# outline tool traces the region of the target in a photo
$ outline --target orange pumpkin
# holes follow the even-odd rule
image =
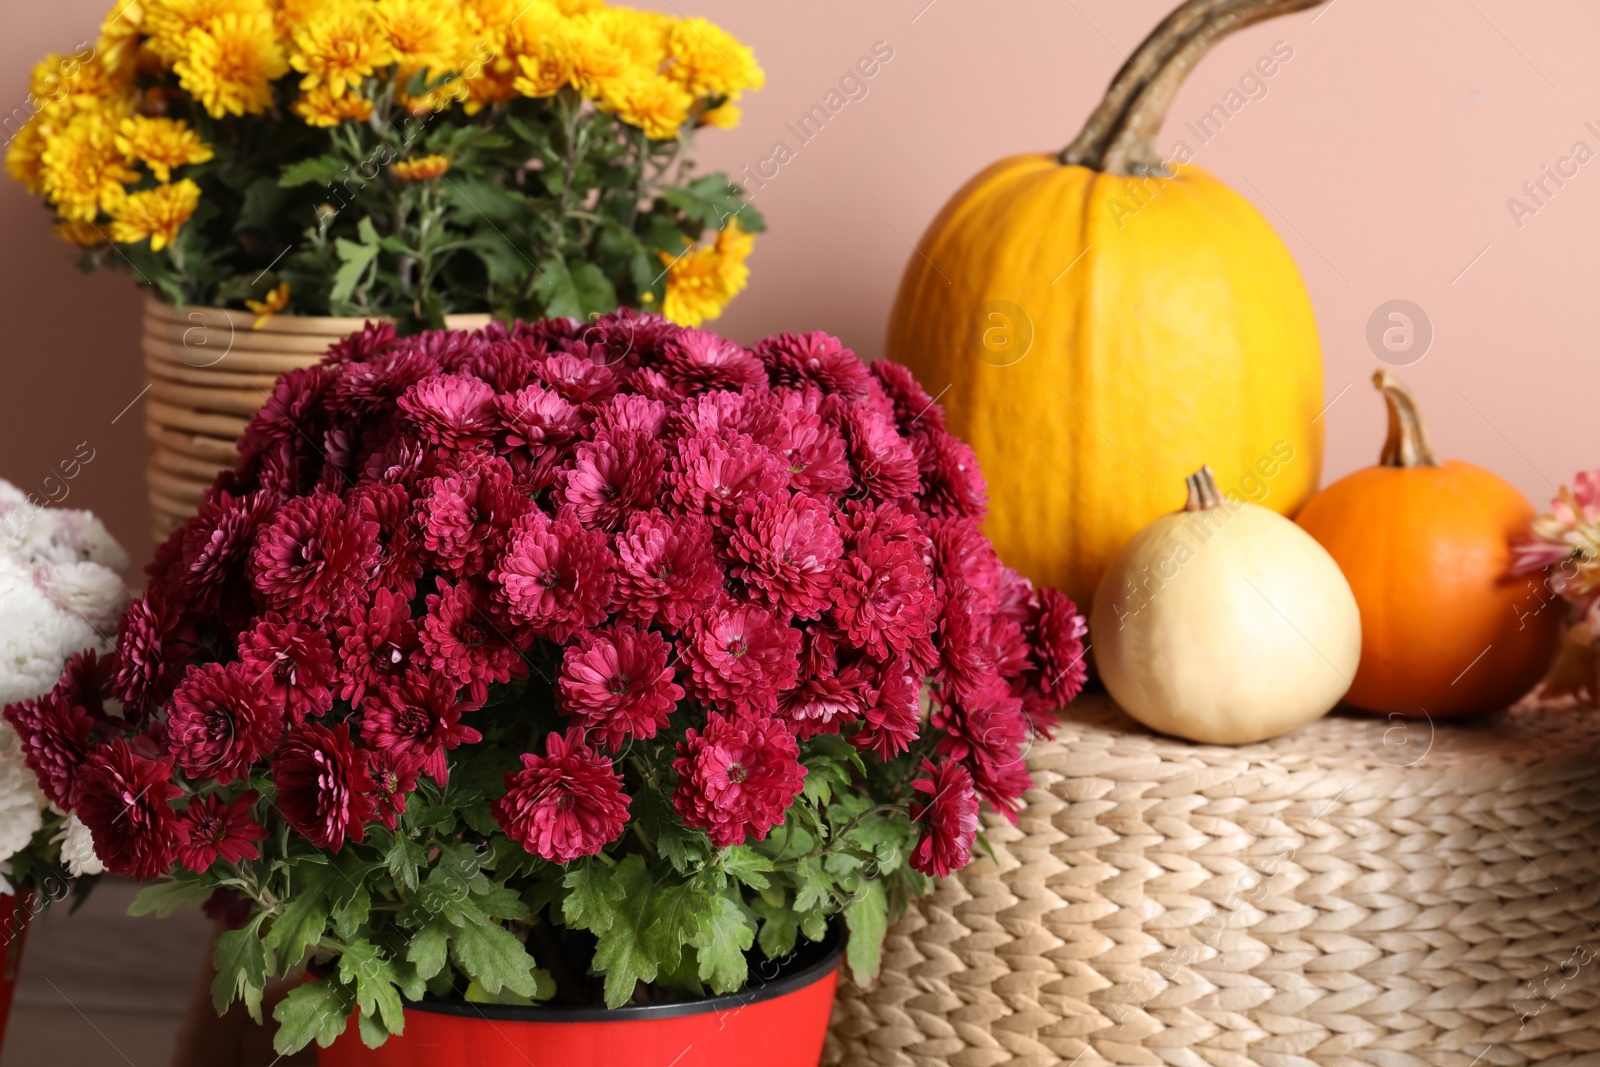
[[[1386,370],[1373,376],[1388,405],[1389,432],[1379,465],[1353,473],[1321,491],[1306,504],[1295,520],[1336,559],[1350,584],[1361,612],[1362,648],[1358,671],[1345,702],[1375,713],[1439,717],[1499,709],[1527,694],[1549,668],[1559,641],[1560,613],[1537,610],[1543,602],[1537,576],[1514,577],[1511,572],[1510,540],[1525,530],[1536,511],[1508,482],[1472,463],[1435,460],[1413,399],[1404,385]]]

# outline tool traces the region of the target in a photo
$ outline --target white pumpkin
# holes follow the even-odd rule
[[[1157,519],[1133,537],[1112,562],[1096,593],[1090,627],[1095,663],[1110,694],[1128,714],[1153,730],[1205,743],[1242,744],[1278,736],[1321,717],[1339,701],[1353,681],[1360,657],[1361,629],[1357,601],[1334,559],[1312,538],[1288,519],[1262,507],[1220,495],[1208,467],[1188,479],[1190,495],[1184,510]]]

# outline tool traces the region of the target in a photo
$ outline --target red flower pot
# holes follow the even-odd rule
[[[485,1005],[431,999],[406,1006],[405,1031],[374,1051],[363,1046],[354,1023],[330,1048],[319,1050],[319,1067],[602,1067],[727,1067],[738,1063],[766,1067],[817,1067],[831,1012],[844,945],[843,932],[835,930],[806,961],[797,957],[793,969],[780,969],[767,981],[755,964],[750,982],[742,992],[697,1001],[613,1009],[566,1009]]]
[[[0,1048],[3,1045],[29,919],[31,915],[33,898],[31,892],[25,891],[20,894],[0,894]]]

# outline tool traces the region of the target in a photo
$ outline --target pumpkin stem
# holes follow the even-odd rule
[[[1191,512],[1218,508],[1224,505],[1224,498],[1216,484],[1213,473],[1208,465],[1203,465],[1200,470],[1186,478],[1188,498],[1182,511]]]
[[[1059,157],[1063,164],[1083,166],[1108,174],[1170,176],[1154,142],[1182,83],[1190,72],[1218,41],[1238,30],[1273,17],[1314,7],[1324,0],[1187,0],[1151,33],[1121,68],[1082,131]]]
[[[1380,457],[1380,466],[1399,468],[1439,467],[1427,436],[1415,399],[1403,382],[1386,369],[1379,369],[1373,376],[1374,386],[1384,395],[1388,411],[1388,435]]]

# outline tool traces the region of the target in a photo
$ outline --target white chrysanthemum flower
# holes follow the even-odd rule
[[[7,703],[39,696],[54,686],[67,659],[80,649],[103,646],[102,636],[84,618],[57,606],[36,586],[30,569],[13,558],[0,556],[0,702]]]
[[[69,815],[54,840],[60,844],[61,858],[69,874],[75,877],[97,875],[104,872],[105,867],[94,851],[92,837],[89,828],[74,815]]]
[[[28,844],[43,824],[42,811],[45,801],[32,772],[24,765],[20,739],[9,725],[0,720],[0,861],[7,861]]]
[[[86,561],[59,564],[45,564],[34,572],[34,582],[53,604],[80,617],[100,635],[106,652],[113,642],[118,620],[128,596],[127,587],[118,574],[102,564]]]
[[[33,566],[85,561],[98,563],[118,572],[126,571],[129,565],[128,556],[99,519],[89,512],[72,509],[40,509],[21,528],[13,532],[5,547],[13,554]]]

